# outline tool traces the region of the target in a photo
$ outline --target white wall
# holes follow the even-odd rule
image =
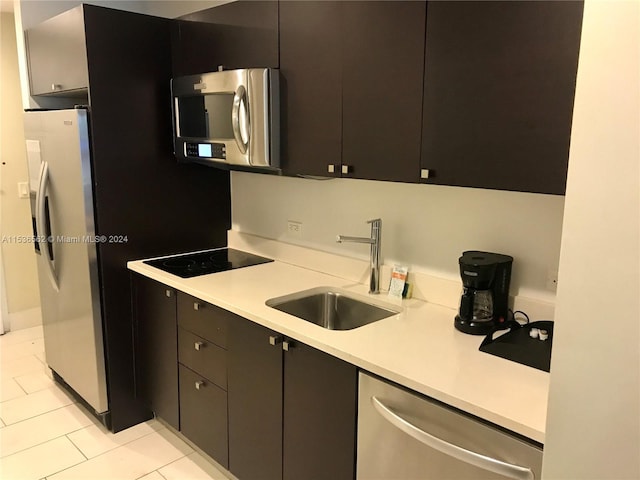
[[[2,266],[4,270],[8,312],[12,313],[37,307],[39,303],[39,297],[34,249],[32,243],[18,243],[18,238],[26,238],[32,235],[30,203],[28,198],[18,198],[18,182],[27,182],[28,178],[22,116],[22,110],[13,13],[2,13],[0,31],[1,35],[0,72],[0,202],[1,215],[0,232],[2,254]]]
[[[163,0],[143,0],[145,7],[144,13],[151,15],[159,16],[167,18],[176,18],[187,14],[214,7],[223,4],[228,3],[232,0],[175,0],[171,1]]]
[[[37,25],[43,21],[78,5],[84,3],[168,18],[174,18],[228,2],[228,0],[90,0],[86,1],[76,0],[23,0],[20,2],[22,13],[22,24],[24,29]]]
[[[549,403],[543,473],[544,479],[640,479],[640,195],[640,3],[636,1],[622,2],[606,2],[586,0],[579,64],[561,252],[556,315],[557,319],[551,368]]]
[[[234,230],[336,253],[366,259],[369,255],[367,245],[337,244],[334,237],[338,234],[369,236],[369,228],[365,220],[378,217],[383,219],[382,254],[386,263],[398,262],[409,265],[414,269],[446,278],[459,279],[457,259],[464,250],[476,249],[508,254],[515,257],[511,293],[553,302],[556,294],[547,288],[547,271],[557,271],[563,211],[564,197],[547,195],[465,188],[346,179],[316,180],[273,176],[232,171],[232,222]],[[303,222],[302,235],[300,239],[286,235],[287,219]]]

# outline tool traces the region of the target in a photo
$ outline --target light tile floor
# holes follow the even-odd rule
[[[116,434],[109,433],[99,422],[52,380],[50,370],[45,366],[42,327],[31,327],[0,336],[0,479],[5,480],[138,480],[224,480],[228,478],[184,442],[156,420],[143,423]]]

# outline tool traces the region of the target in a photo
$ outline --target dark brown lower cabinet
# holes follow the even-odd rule
[[[227,383],[227,332],[229,322],[237,317],[234,314],[179,291],[177,298],[178,343],[181,433],[226,469],[229,465],[228,448]]]
[[[139,399],[160,418],[176,429],[179,428],[178,360],[176,312],[176,291],[165,285],[138,275],[132,275],[132,284],[134,315],[135,388],[135,395]]]
[[[284,353],[284,363],[283,480],[352,480],[355,476],[356,416],[357,402],[357,371],[356,367],[325,353],[301,343],[288,341],[289,350]]]
[[[246,320],[239,320],[231,324],[228,355],[229,435],[229,470],[241,480],[352,480],[355,476],[355,456],[357,381],[357,370],[354,366],[306,345],[284,338],[279,334]]]
[[[227,403],[227,392],[220,388],[204,377],[180,364],[180,401],[181,433],[224,467],[228,468]]]
[[[283,384],[282,372],[283,362],[281,335],[244,319],[239,318],[230,325],[228,355],[229,445],[229,470],[241,480],[282,480],[282,406]]]
[[[353,480],[355,476],[357,386],[357,370],[355,366],[226,311],[142,276],[132,275],[135,321],[136,393],[161,419],[179,431],[188,439],[241,480]]]

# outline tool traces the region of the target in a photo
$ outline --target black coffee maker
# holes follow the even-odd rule
[[[460,273],[463,285],[463,292],[461,298],[459,312],[455,319],[455,327],[464,333],[480,335],[484,335],[490,332],[496,327],[507,320],[510,281],[513,258],[506,255],[477,251],[465,251],[459,259]]]

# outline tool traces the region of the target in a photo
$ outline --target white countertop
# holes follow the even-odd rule
[[[278,261],[224,272],[184,279],[147,265],[140,261],[128,262],[129,269],[235,313],[264,326],[356,365],[361,368],[544,444],[549,374],[544,372],[479,351],[478,347],[484,337],[463,334],[452,326],[456,310],[414,299],[393,301],[386,294],[368,295],[365,285]],[[365,301],[403,307],[402,313],[353,330],[343,331],[328,330],[266,306],[266,300],[319,286],[339,287],[364,297]]]

